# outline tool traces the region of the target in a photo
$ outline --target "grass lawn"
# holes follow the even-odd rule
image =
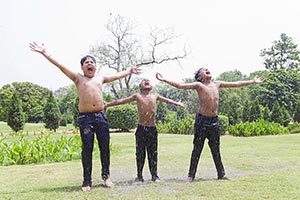
[[[157,183],[150,182],[150,176],[147,161],[144,168],[145,183],[133,183],[136,175],[135,154],[135,142],[133,133],[111,133],[112,148],[111,157],[111,178],[114,183],[113,187],[109,189],[104,187],[100,174],[99,152],[95,150],[93,165],[93,190],[86,193],[80,191],[82,180],[82,169],[80,160],[61,163],[17,166],[0,166],[0,199],[10,200],[37,199],[72,199],[76,200],[93,199],[206,199],[226,199],[230,200],[237,199],[268,199],[272,200],[291,199],[300,199],[300,134],[273,136],[249,137],[248,138],[227,136],[221,136],[221,150],[223,162],[227,176],[232,180],[228,181],[216,180],[216,172],[207,142],[201,156],[195,181],[189,184],[185,183],[189,166],[190,155],[192,150],[193,135],[179,135],[159,134],[159,150],[158,173],[163,182]]]

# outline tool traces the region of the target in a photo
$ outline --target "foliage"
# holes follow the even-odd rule
[[[157,105],[156,121],[157,122],[165,123],[167,119],[168,115],[167,112],[168,114],[167,104],[159,101]]]
[[[9,84],[5,85],[1,88],[0,89],[0,121],[6,121],[7,119],[7,115],[10,102],[14,89],[9,85],[7,85]]]
[[[251,104],[249,115],[249,120],[247,120],[251,122],[255,121],[259,119],[261,119],[262,116],[259,102],[258,98],[255,98],[255,99]]]
[[[247,99],[244,104],[243,106],[242,117],[242,122],[251,121],[249,120],[250,116],[250,111],[251,105],[248,99]]]
[[[300,123],[296,122],[297,123],[288,124],[287,128],[289,131],[289,133],[300,133]]]
[[[261,119],[254,122],[249,122],[241,123],[229,126],[228,129],[228,133],[234,136],[246,136],[244,137],[253,136],[271,135],[286,134],[287,134],[289,130],[282,126],[278,123],[265,121],[264,119]]]
[[[283,69],[287,70],[300,68],[299,67],[300,60],[299,55],[299,50],[297,49],[297,45],[293,43],[293,39],[285,34],[286,33],[282,33],[280,36],[280,40],[275,40],[270,48],[261,50],[260,54],[263,58],[265,67],[271,71],[275,71],[278,69]]]
[[[264,107],[263,111],[262,118],[267,121],[271,121],[271,113],[270,109],[266,106],[267,107]]]
[[[17,92],[21,100],[21,104],[23,111],[25,115],[25,121],[28,122],[32,122],[39,123],[43,116],[43,108],[47,100],[47,95],[50,90],[46,88],[37,85],[29,82],[14,82],[6,85],[1,88],[0,88],[0,120],[4,120],[1,117],[2,116],[7,116],[7,108],[13,91]]]
[[[220,122],[220,135],[222,135],[226,134],[226,132],[229,126],[229,118],[227,116],[223,115],[219,115],[218,117]]]
[[[169,122],[164,124],[160,123],[157,123],[157,128],[158,132],[161,132],[175,134],[183,134],[188,135],[193,134],[194,130],[194,120],[191,118],[187,118],[180,120],[176,119],[176,116],[171,116]]]
[[[135,105],[130,104],[126,104],[124,105],[120,105],[113,107],[108,107],[106,110],[107,117],[109,125],[110,128],[114,129],[118,129],[122,131],[127,131],[127,132],[131,129],[136,128],[138,119],[137,109]]]
[[[298,100],[295,107],[294,112],[293,118],[294,122],[296,122],[300,123],[300,100]]]
[[[283,69],[279,69],[269,74],[265,77],[265,82],[261,84],[261,87],[256,87],[255,95],[259,98],[260,104],[264,106],[268,106],[271,111],[275,101],[278,101],[279,105],[286,108],[291,115],[294,111],[295,105],[299,98],[300,92],[300,75],[297,71],[293,70],[289,70],[287,71]]]
[[[44,108],[44,118],[45,128],[56,131],[56,130],[59,126],[60,114],[59,108],[57,104],[56,100],[54,97],[52,92],[49,92],[48,97],[48,98],[47,102]]]
[[[25,124],[24,113],[21,105],[21,101],[17,92],[15,91],[12,96],[10,102],[8,109],[7,122],[8,126],[9,126],[16,132],[17,132],[23,129]]]
[[[15,140],[11,141],[6,137],[0,137],[0,165],[19,165],[37,163],[46,163],[59,162],[71,160],[78,159],[80,158],[81,144],[81,140],[79,135],[75,135],[71,136],[63,135],[58,138],[50,134],[44,136],[38,135],[39,136],[29,137],[24,135],[18,136],[14,136]]]

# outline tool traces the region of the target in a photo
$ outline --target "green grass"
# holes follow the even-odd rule
[[[221,148],[222,158],[229,181],[216,181],[216,172],[207,142],[202,154],[195,181],[190,184],[185,183],[189,165],[193,136],[189,135],[179,135],[159,134],[159,150],[158,173],[164,182],[158,183],[151,182],[147,162],[144,168],[145,183],[137,184],[133,182],[136,174],[134,133],[111,133],[112,146],[111,163],[111,176],[114,186],[110,189],[103,187],[103,182],[100,177],[100,165],[98,152],[94,154],[93,169],[93,191],[86,193],[81,192],[80,188],[82,180],[82,169],[80,160],[62,163],[0,167],[0,199],[10,200],[41,199],[72,199],[76,200],[93,199],[218,199],[226,199],[230,200],[237,199],[270,199],[275,200],[280,199],[300,199],[300,144],[300,134],[256,137],[247,138],[227,136],[221,136]]]

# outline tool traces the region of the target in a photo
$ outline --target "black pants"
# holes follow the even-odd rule
[[[143,172],[144,163],[145,163],[146,152],[147,150],[147,154],[149,167],[149,169],[153,180],[157,177],[157,158],[158,154],[157,150],[158,142],[157,137],[158,139],[158,133],[156,127],[156,126],[151,127],[141,126],[143,125],[138,125],[135,135],[136,139],[136,155],[137,173],[137,177],[139,178],[143,178],[142,172]]]
[[[219,130],[220,126],[219,121],[217,116],[215,117],[207,117],[202,115],[198,113],[196,116],[194,127],[194,138],[193,143],[194,145],[192,153],[190,162],[190,166],[188,176],[194,178],[196,173],[199,160],[204,144],[204,142],[206,138],[209,140],[208,143],[209,146],[212,154],[217,173],[218,178],[223,178],[221,177],[225,176],[225,171],[221,160],[220,149],[220,135]]]
[[[108,178],[110,174],[109,170],[110,160],[110,151],[109,147],[110,141],[109,129],[105,112],[87,113],[79,113],[79,123],[80,133],[82,141],[82,150],[81,157],[82,155],[83,176],[84,180],[83,182],[83,186],[91,186],[92,162],[92,156],[94,144],[94,133],[96,133],[98,144],[100,151],[100,158],[102,167],[102,171],[101,175],[104,181]]]

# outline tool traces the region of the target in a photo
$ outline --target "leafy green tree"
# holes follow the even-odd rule
[[[255,98],[255,99],[251,104],[249,115],[249,121],[251,122],[255,121],[259,119],[261,119],[261,113],[260,104],[258,98]]]
[[[300,74],[295,70],[289,70],[287,71],[283,69],[279,69],[269,74],[265,77],[265,81],[261,85],[261,87],[257,87],[255,93],[259,98],[261,105],[268,106],[271,110],[276,99],[281,106],[286,108],[291,116],[294,111],[295,104],[299,98],[300,90]]]
[[[277,100],[276,100],[272,109],[271,116],[271,121],[274,122],[278,123],[284,126],[287,126],[290,121],[288,112],[287,111],[283,106],[282,108]]]
[[[266,106],[265,108],[264,106],[263,113],[263,119],[267,121],[271,121],[271,113],[270,109]]]
[[[248,99],[247,99],[244,104],[243,108],[242,119],[243,122],[249,121],[250,113],[250,109],[251,105]]]
[[[225,113],[227,117],[228,115],[229,120],[229,124],[232,125],[239,123],[242,121],[242,113],[243,109],[241,104],[241,100],[240,96],[236,95],[232,95],[229,100],[229,106],[227,107],[231,108]]]
[[[300,123],[300,100],[298,100],[295,107],[294,112],[293,118],[294,122],[296,122]]]
[[[159,101],[157,105],[156,121],[158,122],[165,123],[167,119],[168,113],[167,104]]]
[[[288,125],[291,121],[291,117],[288,111],[283,106],[282,111],[282,120],[281,125],[285,126],[286,128]]]
[[[11,99],[8,109],[7,121],[7,125],[9,126],[16,132],[23,130],[25,124],[24,113],[21,105],[21,101],[17,92],[15,91],[12,96]]]
[[[22,107],[25,114],[26,120],[26,122],[40,122],[38,121],[33,121],[33,119],[36,119],[36,114],[38,113],[42,113],[44,105],[46,104],[48,93],[50,90],[46,88],[40,86],[29,82],[13,82],[11,85],[18,93],[22,103]],[[31,111],[34,107],[35,109],[35,113],[31,112]],[[32,113],[35,116],[31,116]],[[36,110],[39,109],[41,110]]]
[[[283,69],[287,70],[300,68],[299,67],[300,60],[299,55],[299,51],[296,44],[294,44],[293,39],[285,34],[286,33],[282,33],[279,40],[275,40],[270,48],[261,50],[260,55],[261,56],[262,56],[264,60],[264,64],[267,70],[274,71],[278,69]]]
[[[51,130],[55,130],[53,131],[56,132],[56,130],[59,126],[60,114],[59,108],[55,98],[54,99],[53,92],[51,92],[53,91],[49,92],[47,102],[44,108],[44,118],[45,128],[47,128]]]
[[[8,109],[11,102],[12,95],[14,90],[12,86],[11,88],[11,85],[7,84],[8,85],[4,85],[1,89],[0,87],[0,121],[7,121]]]

